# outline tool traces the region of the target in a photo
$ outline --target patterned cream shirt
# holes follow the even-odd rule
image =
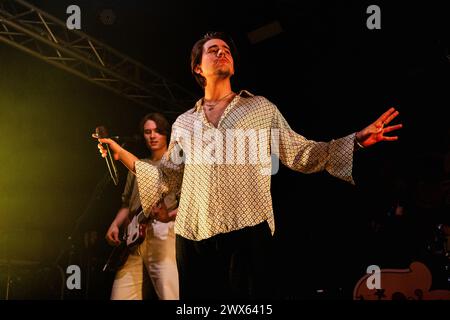
[[[240,91],[226,108],[216,128],[207,119],[202,107],[202,98],[197,102],[194,108],[179,116],[173,125],[171,139],[168,150],[158,167],[142,161],[136,161],[135,166],[142,206],[146,213],[169,191],[175,191],[180,197],[175,227],[175,232],[183,237],[193,240],[203,240],[218,234],[256,225],[267,220],[273,234],[275,228],[270,189],[271,175],[278,166],[278,159],[289,168],[304,173],[310,173],[326,170],[332,175],[353,184],[352,170],[355,133],[329,142],[316,142],[305,138],[292,130],[275,105],[262,96],[255,96],[246,91]]]

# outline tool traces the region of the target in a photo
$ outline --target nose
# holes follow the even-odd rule
[[[224,55],[224,50],[220,49],[217,51],[217,56],[220,57]]]

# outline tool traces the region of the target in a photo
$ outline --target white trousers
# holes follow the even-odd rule
[[[143,271],[145,266],[159,300],[179,300],[179,294],[178,274],[176,261],[174,223],[172,222],[168,223],[154,222],[148,226],[145,240],[134,253],[130,254],[124,266],[117,272],[113,283],[111,295],[111,300],[142,300],[144,278]]]

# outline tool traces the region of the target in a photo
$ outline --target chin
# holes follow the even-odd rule
[[[150,146],[150,149],[153,151],[157,151],[163,148],[162,147],[161,145],[153,145],[155,146]]]

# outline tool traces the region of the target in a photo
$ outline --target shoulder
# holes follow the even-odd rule
[[[238,94],[243,101],[247,101],[257,103],[264,104],[268,104],[272,105],[274,104],[265,97],[260,95],[255,95],[251,93],[247,90],[241,90]]]
[[[145,162],[152,164],[153,164],[152,160],[151,160],[148,158],[142,158],[138,160]]]
[[[192,108],[183,113],[177,117],[173,125],[174,128],[181,126],[187,122],[188,121],[192,121],[192,120],[195,116],[196,110],[196,106]]]
[[[239,94],[241,101],[242,104],[246,105],[250,105],[254,108],[261,109],[265,111],[266,112],[274,111],[276,108],[275,104],[270,101],[270,100],[263,96],[258,95],[254,95],[248,91],[246,90],[242,90]]]

